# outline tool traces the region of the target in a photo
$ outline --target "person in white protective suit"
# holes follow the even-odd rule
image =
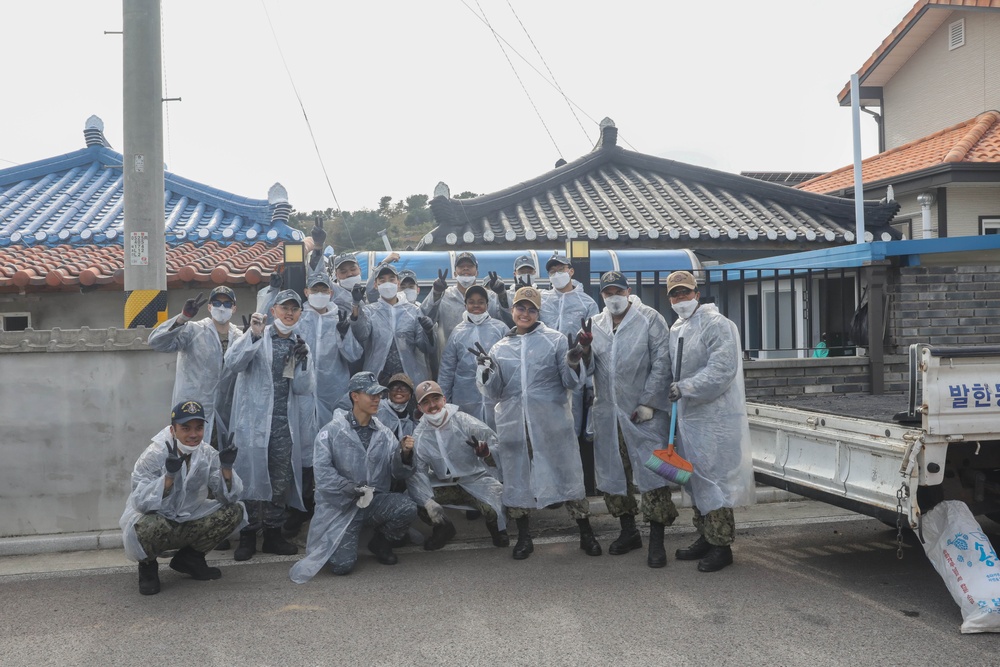
[[[498,547],[510,546],[502,504],[503,486],[486,466],[495,468],[494,453],[497,449],[497,435],[483,422],[460,411],[457,406],[447,402],[440,386],[431,380],[417,385],[418,405],[424,414],[414,434],[415,472],[408,482],[408,491],[418,506],[418,514],[425,523],[432,525],[432,535],[424,543],[424,550],[439,550],[457,533],[454,525],[446,516],[442,506],[473,506],[483,515],[494,545]]]
[[[177,359],[172,403],[176,404],[184,400],[195,400],[203,406],[206,414],[205,439],[218,447],[216,424],[221,424],[223,432],[228,430],[235,378],[235,374],[227,372],[224,367],[224,356],[230,344],[241,336],[241,330],[230,321],[237,308],[235,291],[220,285],[212,290],[207,301],[210,316],[197,321],[192,320],[206,303],[201,294],[186,301],[181,313],[159,324],[149,335],[148,343],[151,348],[160,352],[177,353]],[[225,437],[225,432],[217,435]]]
[[[467,351],[477,344],[488,350],[508,333],[508,327],[501,321],[491,317],[488,312],[488,294],[485,288],[473,285],[465,293],[466,312],[463,321],[454,329],[442,355],[438,381],[445,395],[463,412],[485,423],[492,429],[496,428],[494,409],[495,401],[484,396],[476,386],[476,358]]]
[[[350,374],[349,364],[362,360],[363,348],[350,330],[350,310],[341,308],[331,302],[332,294],[332,282],[323,265],[307,277],[306,299],[296,331],[305,341],[313,355],[316,378],[316,388],[314,396],[310,397],[314,404],[317,428],[328,422],[332,417],[335,404],[346,392]],[[287,538],[294,537],[312,514],[313,500],[313,471],[311,465],[302,469],[304,513],[290,507],[289,516],[282,528],[283,536]]]
[[[735,532],[733,508],[754,503],[754,483],[748,419],[746,412],[744,382],[740,336],[736,325],[720,313],[714,304],[701,304],[697,283],[691,272],[679,271],[668,275],[667,288],[672,307],[679,317],[670,330],[671,359],[676,358],[678,338],[683,338],[682,368],[670,384],[669,399],[678,403],[678,453],[691,462],[694,471],[689,485],[694,505],[694,524],[700,536],[690,547],[676,550],[678,560],[699,560],[698,570],[704,572],[718,571],[733,562],[731,546]]]
[[[358,542],[363,526],[375,527],[375,534],[367,547],[381,564],[392,565],[399,562],[390,545],[401,540],[416,515],[416,505],[407,494],[390,492],[392,479],[408,479],[413,473],[413,443],[410,437],[399,443],[391,432],[375,417],[382,395],[386,390],[371,372],[363,371],[351,377],[349,388],[352,410],[336,410],[333,418],[316,436],[314,463],[316,486],[316,505],[314,518],[310,524],[305,557],[292,567],[289,576],[295,583],[305,583],[328,564],[333,574],[346,575],[353,571],[358,559]]]
[[[667,559],[664,543],[664,526],[672,524],[678,515],[667,481],[644,466],[654,450],[664,448],[669,428],[669,401],[667,397],[670,377],[667,323],[661,315],[632,294],[627,278],[621,272],[611,271],[601,276],[600,289],[606,308],[592,320],[587,369],[593,374],[595,394],[592,415],[595,433],[594,444],[596,485],[603,493],[609,513],[620,520],[621,532],[608,548],[611,555],[620,555],[642,547],[642,539],[634,520],[639,510],[634,496],[640,492],[644,519],[650,523],[650,538],[647,559],[648,567],[658,568],[666,565]]]
[[[213,580],[222,577],[221,571],[206,564],[205,553],[221,540],[245,523],[244,507],[238,500],[243,488],[239,477],[232,469],[238,453],[230,436],[219,452],[207,444],[205,432],[207,414],[200,403],[192,400],[179,402],[171,411],[171,424],[153,437],[152,442],[139,457],[132,472],[131,489],[120,523],[126,556],[138,564],[140,594],[153,595],[160,591],[157,556],[167,550],[178,550],[170,562],[170,567],[197,580]]]
[[[574,271],[569,256],[556,254],[546,261],[545,267],[552,287],[542,292],[542,305],[540,319],[545,325],[558,331],[564,335],[576,334],[580,327],[581,322],[594,316],[599,312],[596,302],[585,292],[581,283],[573,279]],[[591,389],[586,386],[573,392],[572,402],[574,421],[574,431],[578,436],[583,435],[584,403],[586,392]]]
[[[413,433],[417,425],[417,403],[413,399],[414,383],[405,373],[398,373],[389,378],[387,384],[387,396],[380,403],[377,415],[379,421],[390,429],[398,440]]]
[[[589,555],[598,556],[603,552],[589,523],[589,503],[586,496],[578,442],[572,430],[573,421],[569,393],[583,384],[587,370],[582,360],[583,348],[576,341],[571,349],[566,337],[540,322],[541,294],[534,287],[523,287],[516,292],[512,311],[515,327],[488,351],[477,348],[477,385],[487,398],[495,401],[500,464],[503,481],[503,502],[518,528],[518,540],[512,552],[514,559],[526,559],[534,550],[528,524],[531,510],[564,503],[580,528],[580,548]]]
[[[472,286],[478,284],[478,263],[474,254],[470,252],[461,252],[456,256],[455,265],[456,284],[449,286],[447,282],[447,270],[439,271],[439,275],[432,285],[432,294],[421,303],[421,311],[437,324],[439,349],[443,350],[455,327],[463,321],[466,310],[464,298],[466,291]],[[488,286],[488,310],[491,317],[502,318],[501,308],[495,292]],[[499,278],[493,274],[490,279],[493,286],[500,285]]]
[[[375,279],[380,298],[376,303],[366,304],[365,288],[364,284],[356,285],[353,292],[352,327],[355,336],[364,346],[364,370],[375,373],[381,384],[385,385],[392,376],[398,373],[405,373],[416,383],[431,377],[426,356],[435,352],[434,323],[416,307],[398,294],[398,277],[396,269],[392,264],[384,264]]]
[[[285,540],[281,533],[287,505],[304,511],[302,469],[312,467],[312,443],[316,430],[314,395],[315,389],[314,362],[308,345],[296,331],[301,314],[301,297],[292,290],[284,290],[276,296],[276,305],[272,307],[273,324],[265,326],[263,313],[252,314],[249,331],[230,347],[226,355],[226,368],[238,374],[233,403],[232,429],[243,451],[235,467],[245,486],[243,498],[247,507],[249,525],[240,532],[240,545],[234,553],[234,559],[240,561],[250,559],[256,551],[257,531],[263,528],[262,552],[284,555],[297,554],[297,547]]]

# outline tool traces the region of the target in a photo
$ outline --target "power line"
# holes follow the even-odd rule
[[[167,68],[164,45],[166,40],[165,33],[163,5],[161,1],[160,6],[161,48],[160,46],[161,67],[161,71],[163,87],[163,98],[169,98],[167,74]],[[170,105],[169,102],[161,102],[163,109],[165,129],[166,133],[167,165],[172,162],[169,110]]]

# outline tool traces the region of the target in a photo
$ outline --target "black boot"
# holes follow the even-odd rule
[[[620,516],[621,531],[619,536],[613,541],[609,547],[609,554],[614,555],[621,555],[642,547],[642,542],[641,535],[636,527],[634,515],[628,514]]]
[[[667,557],[664,545],[664,524],[650,521],[650,527],[649,546],[647,560],[647,565],[651,568],[661,568],[665,566],[667,562]]]
[[[231,545],[230,541],[227,537],[226,539],[224,539],[215,546],[214,550],[226,551],[230,549]]]
[[[505,547],[509,546],[510,542],[509,536],[506,529],[502,530],[499,529],[497,520],[486,521],[486,526],[491,536],[494,546],[499,547]]]
[[[289,508],[289,514],[281,529],[282,536],[289,539],[297,536],[301,530],[301,528],[309,518],[309,514],[294,508]]]
[[[698,563],[697,569],[702,572],[714,572],[722,569],[732,564],[733,560],[732,551],[730,546],[719,546],[711,545],[709,551]]]
[[[394,554],[390,542],[377,529],[374,536],[369,542],[367,547],[370,552],[375,555],[377,561],[382,564],[387,565],[395,565],[398,561],[398,557]]]
[[[453,523],[446,518],[440,523],[434,524],[432,530],[432,534],[425,542],[423,548],[428,551],[441,549],[449,541],[456,535],[456,529]]]
[[[518,539],[513,549],[512,554],[514,559],[518,560],[527,559],[533,551],[533,544],[532,539],[529,533],[529,516],[516,518],[516,524],[518,528]]]
[[[594,536],[593,531],[590,525],[589,518],[577,520],[580,532],[580,549],[584,550],[589,556],[600,556],[602,553],[602,548]]]
[[[298,547],[286,541],[282,536],[280,527],[265,527],[261,551],[264,553],[271,553],[281,555],[293,555],[298,553]]]
[[[703,536],[699,536],[697,540],[688,547],[677,549],[674,556],[679,560],[698,560],[705,556],[710,551],[711,545]]]
[[[234,561],[245,561],[251,559],[256,552],[257,535],[255,531],[241,531],[240,536],[239,545],[234,552]]]
[[[193,579],[202,581],[209,580],[213,580],[221,578],[222,574],[220,568],[209,567],[205,560],[205,554],[197,551],[188,546],[179,549],[168,565],[174,570],[181,573],[190,575]]]
[[[155,558],[144,562],[139,562],[138,566],[139,580],[139,590],[142,595],[154,595],[160,592],[160,581],[158,575],[158,564]]]

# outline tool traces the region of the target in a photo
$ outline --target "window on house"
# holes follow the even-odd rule
[[[948,40],[948,49],[953,50],[962,46],[965,44],[964,18],[954,22],[949,25]]]
[[[23,313],[5,313],[0,316],[0,330],[5,331],[23,331],[31,327],[30,317],[30,313],[25,312]]]
[[[1000,216],[996,217],[980,217],[980,234],[985,235],[1000,234]]]
[[[913,219],[911,218],[906,218],[904,219],[894,219],[891,223],[891,227],[902,234],[904,239],[913,239],[912,229]]]

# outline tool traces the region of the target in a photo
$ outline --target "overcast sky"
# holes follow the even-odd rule
[[[548,171],[560,156],[571,162],[592,149],[602,117],[613,118],[625,148],[723,170],[831,170],[851,162],[850,109],[837,105],[836,94],[914,4],[912,0],[720,0],[714,2],[549,0],[453,0],[333,2],[289,0],[163,0],[165,92],[184,101],[167,104],[164,156],[171,172],[244,196],[264,199],[271,183],[281,182],[299,211],[335,207],[291,83],[300,93],[339,204],[345,209],[375,208],[381,195],[430,194],[440,180],[453,191],[493,192]],[[0,39],[0,60],[4,65],[0,169],[82,148],[84,121],[93,113],[104,119],[106,136],[116,150],[122,151],[122,37],[102,33],[122,29],[121,0],[53,0],[7,4]],[[531,97],[530,102],[491,32],[478,17],[484,15],[511,46],[506,51]],[[562,96],[515,53],[514,49],[548,77],[548,67],[566,96],[578,106],[576,119]],[[862,114],[864,155],[876,153],[875,122]],[[281,62],[279,45],[287,61],[292,80]]]

